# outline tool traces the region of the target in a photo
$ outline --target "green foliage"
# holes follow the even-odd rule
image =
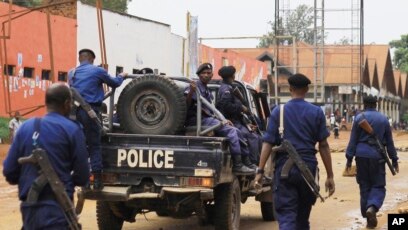
[[[3,141],[8,140],[9,135],[9,131],[8,124],[10,120],[10,118],[6,118],[0,117],[0,137]]]
[[[103,8],[119,12],[126,13],[127,11],[127,7],[129,2],[131,2],[131,0],[102,0],[102,4]],[[82,0],[84,3],[92,5],[96,5],[96,0]]]
[[[35,7],[42,5],[43,0],[13,0],[13,4],[18,5],[24,7],[30,8]],[[10,1],[6,1],[4,2],[8,2]]]
[[[294,36],[297,41],[303,41],[310,44],[314,44],[314,32],[312,28],[314,23],[314,8],[303,4],[298,6],[295,10],[291,12],[285,20],[281,17],[278,21],[277,31],[276,35],[287,35]],[[273,40],[275,33],[275,21],[269,21],[268,24],[270,24],[273,32],[269,32],[261,38],[258,47],[267,47],[274,44]],[[317,41],[320,42],[323,38],[319,33],[317,36]],[[289,45],[293,41],[288,40]]]
[[[402,72],[404,72],[408,73],[408,34],[405,35],[401,35],[401,39],[399,40],[394,40],[389,43],[392,48],[395,48],[393,60],[394,66]]]

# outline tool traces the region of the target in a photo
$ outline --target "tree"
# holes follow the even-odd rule
[[[303,41],[310,44],[314,44],[314,32],[312,28],[314,23],[314,14],[313,16],[314,8],[303,4],[298,6],[295,10],[291,12],[285,20],[281,16],[278,21],[277,31],[277,35],[287,35],[294,36],[297,41]],[[272,31],[263,36],[260,40],[258,47],[267,47],[273,44],[273,40],[275,33],[275,21],[270,21],[267,23],[271,25]],[[319,42],[323,39],[320,33],[317,33],[317,41]],[[291,43],[292,41],[288,39],[288,43]]]
[[[41,0],[14,0],[13,3],[13,4],[18,5],[24,7],[30,8],[32,7],[36,7],[41,5],[43,1]],[[10,1],[5,1],[8,2]]]
[[[408,73],[408,34],[404,35],[401,35],[401,39],[399,40],[394,40],[389,43],[392,48],[395,48],[393,60],[394,64],[398,70],[399,69],[401,72],[405,72]]]
[[[339,39],[340,40],[333,43],[336,45],[350,45],[351,43],[350,39],[348,37],[344,36],[343,37]]]
[[[103,8],[119,12],[126,13],[127,11],[127,7],[129,2],[131,2],[131,0],[102,0],[102,4]],[[96,0],[82,0],[84,3],[92,5],[96,5]]]

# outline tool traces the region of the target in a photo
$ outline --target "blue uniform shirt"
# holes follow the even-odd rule
[[[52,112],[41,119],[40,130],[40,134],[38,140],[39,146],[45,150],[54,169],[62,182],[65,186],[68,195],[72,198],[74,191],[74,186],[84,186],[88,183],[89,179],[88,153],[85,144],[85,138],[83,132],[78,124],[59,114]],[[30,155],[33,149],[33,143],[32,136],[35,130],[34,124],[36,119],[29,119],[22,124],[10,148],[7,156],[3,164],[3,173],[7,181],[11,184],[18,184],[20,201],[25,199],[33,182],[38,176],[38,171],[35,165],[31,164],[26,164],[22,165],[17,162],[18,158]],[[44,192],[52,192],[48,184]]]
[[[209,102],[212,103],[213,99],[214,99],[213,96],[207,86],[203,84],[200,80],[196,81],[197,88],[202,96]],[[187,119],[195,118],[196,117],[197,109],[197,97],[196,93],[193,93],[192,98],[192,103],[189,107],[187,111]],[[213,112],[203,104],[202,105],[202,109],[206,112],[202,114],[206,116],[213,115]],[[186,95],[190,92],[190,86],[187,86],[187,87],[184,92],[185,96]]]
[[[291,99],[284,107],[284,139],[289,140],[295,148],[299,154],[301,154],[303,160],[312,161],[317,161],[316,156],[317,151],[315,147],[316,143],[325,140],[330,134],[326,127],[326,120],[323,112],[320,107],[311,104],[301,99]],[[278,127],[279,128],[280,107],[276,106],[272,111],[268,123],[267,130],[263,137],[263,141],[267,142],[273,145],[279,145],[281,141],[279,135]]]
[[[217,109],[222,113],[223,113],[226,118],[232,120],[238,120],[241,118],[241,114],[243,111],[242,105],[243,107],[243,105],[239,99],[233,95],[233,88],[231,84],[228,84],[224,82],[222,82],[218,91],[217,102]]]
[[[106,70],[100,67],[95,66],[85,61],[81,63],[76,69],[69,72],[69,82],[70,86],[78,90],[80,94],[86,102],[94,104],[101,104],[104,98],[103,83],[105,83],[109,86],[114,88],[120,86],[123,81],[123,77],[111,77]]]
[[[360,157],[371,158],[376,159],[380,159],[381,155],[375,145],[369,144],[370,137],[365,131],[360,128],[358,124],[365,118],[371,126],[373,128],[374,132],[382,143],[385,144],[389,157],[394,161],[398,160],[397,154],[395,149],[391,130],[390,125],[386,117],[382,114],[374,109],[366,109],[364,112],[357,115],[354,120],[349,143],[346,152],[346,157],[350,158],[355,156]]]

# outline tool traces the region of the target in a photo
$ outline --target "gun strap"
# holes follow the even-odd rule
[[[279,127],[278,131],[279,129],[279,134],[281,138],[283,138],[284,126],[284,106],[282,103],[280,106],[280,114]]]

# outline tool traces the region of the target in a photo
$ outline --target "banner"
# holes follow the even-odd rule
[[[195,76],[195,73],[198,67],[198,59],[199,61],[198,54],[198,17],[196,16],[190,16],[189,19],[188,44],[189,64],[189,69],[188,76],[190,77]]]

